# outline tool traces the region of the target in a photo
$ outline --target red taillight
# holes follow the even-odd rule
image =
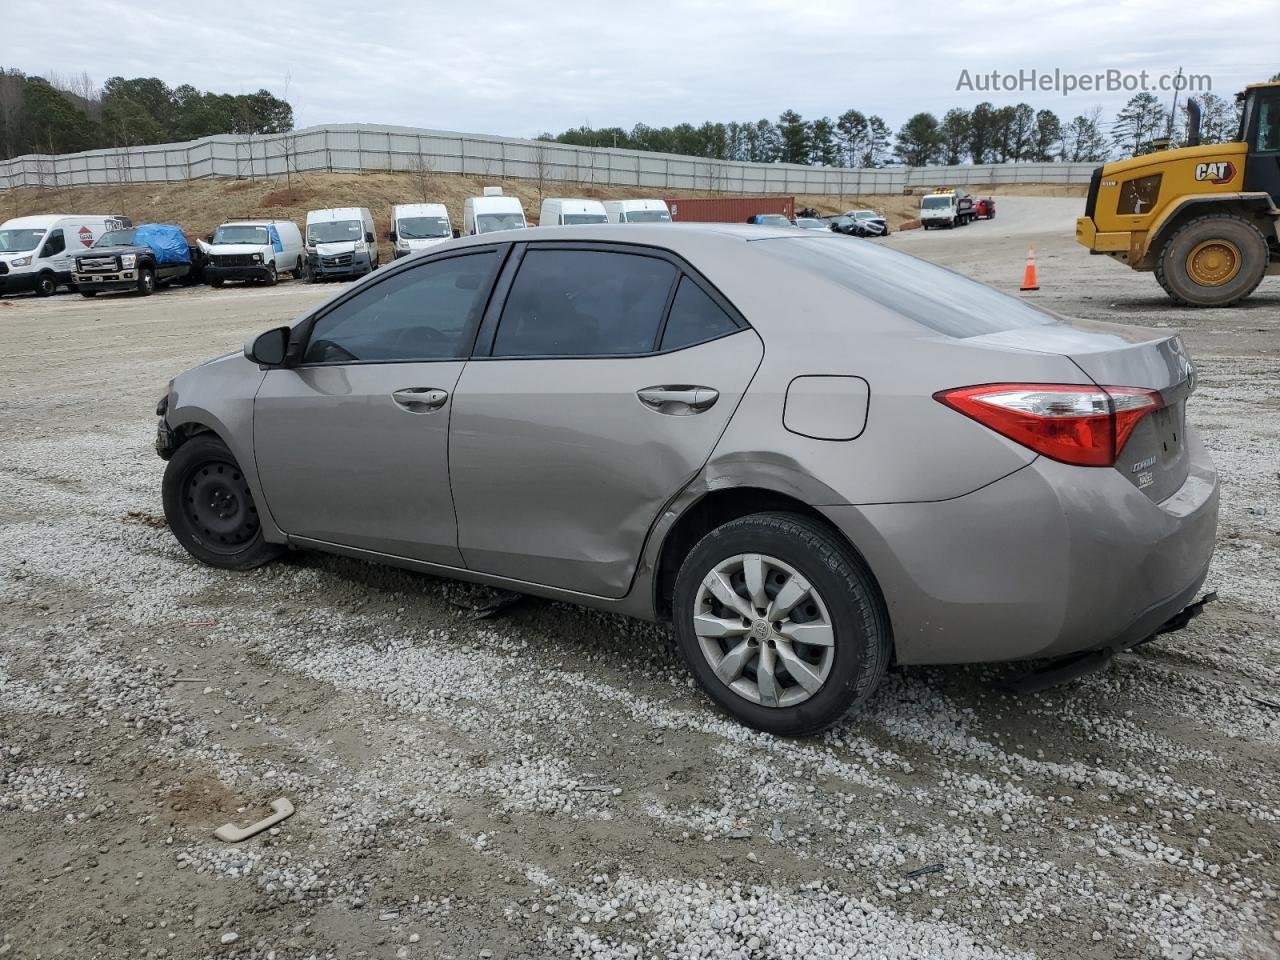
[[[934,398],[991,429],[1046,456],[1065,463],[1084,466],[1113,466],[1138,421],[1164,404],[1158,392],[1134,387],[1009,383],[966,387],[935,393]]]

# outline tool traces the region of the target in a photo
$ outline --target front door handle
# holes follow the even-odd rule
[[[669,415],[688,415],[702,412],[712,407],[718,399],[720,393],[715,389],[703,386],[669,385],[648,387],[637,391],[637,395],[641,402],[651,409]]]
[[[424,413],[439,409],[446,403],[449,395],[447,391],[437,388],[416,387],[397,390],[392,393],[392,399],[402,408],[415,413]]]

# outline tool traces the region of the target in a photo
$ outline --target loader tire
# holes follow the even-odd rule
[[[1219,213],[1193,218],[1177,229],[1161,250],[1155,267],[1156,279],[1172,299],[1181,306],[1210,307],[1231,306],[1246,298],[1257,288],[1267,269],[1269,257],[1267,244],[1262,234],[1252,222],[1230,214]]]

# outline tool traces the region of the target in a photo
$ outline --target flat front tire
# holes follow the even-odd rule
[[[734,520],[706,534],[690,552],[677,575],[673,608],[674,632],[684,661],[706,693],[721,707],[743,724],[781,736],[806,736],[822,731],[869,697],[881,681],[890,659],[891,635],[886,612],[873,578],[860,557],[837,534],[809,517],[785,513],[759,513]]]
[[[258,567],[276,558],[284,548],[265,540],[252,493],[247,480],[227,446],[213,434],[199,434],[180,446],[167,463],[162,484],[164,511],[170,529],[178,541],[191,555],[204,564],[225,569],[246,570]]]

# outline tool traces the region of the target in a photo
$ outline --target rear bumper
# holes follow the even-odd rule
[[[1189,603],[1203,583],[1215,545],[1218,507],[1218,476],[1196,434],[1187,429],[1191,473],[1180,489],[1162,503],[1153,503],[1115,470],[1073,467],[1042,458],[991,485],[965,496],[942,502],[820,508],[858,545],[881,585],[890,614],[899,660],[905,663],[975,662],[1050,657],[1139,642]]]

